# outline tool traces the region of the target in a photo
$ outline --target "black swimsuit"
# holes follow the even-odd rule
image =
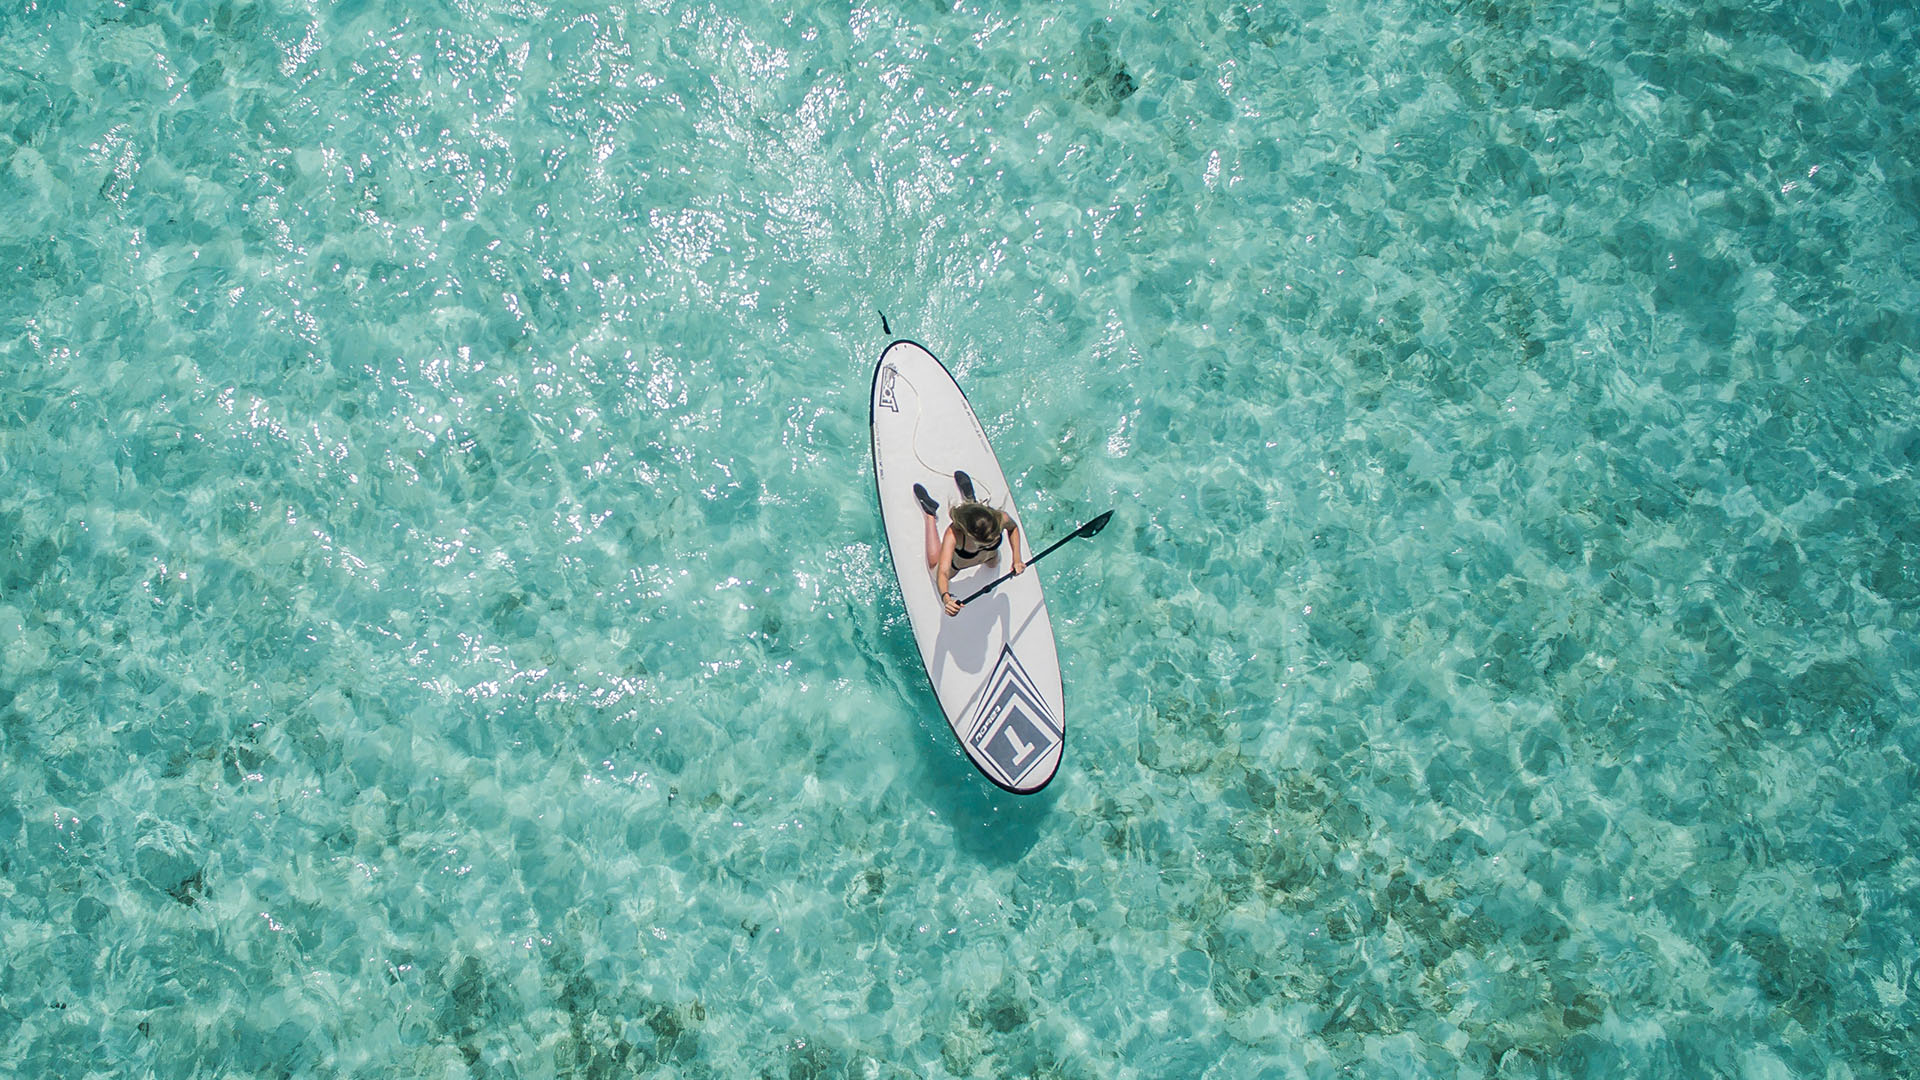
[[[1005,532],[992,543],[976,550],[962,550],[957,543],[952,557],[956,562],[976,559],[987,553],[999,550],[1005,538]]]

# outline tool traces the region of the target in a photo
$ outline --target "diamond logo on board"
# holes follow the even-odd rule
[[[986,687],[970,739],[971,746],[1000,770],[1009,784],[1016,786],[1064,738],[1057,720],[1012,651],[1004,647]]]

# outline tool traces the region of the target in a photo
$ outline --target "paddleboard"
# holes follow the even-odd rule
[[[1062,759],[1065,734],[1063,693],[1057,649],[1036,567],[1030,569],[963,607],[958,615],[946,616],[926,554],[925,517],[911,489],[919,482],[942,504],[936,519],[936,539],[945,536],[950,508],[962,499],[953,472],[967,472],[980,499],[1012,516],[1019,523],[1024,554],[1031,558],[1027,526],[1014,507],[1009,483],[969,402],[951,374],[926,348],[909,340],[895,340],[883,350],[875,370],[870,411],[875,480],[888,549],[925,670],[941,710],[969,760],[993,783],[1016,794],[1039,792],[1054,776]],[[1012,568],[1006,552],[999,563],[958,569],[950,579],[949,592],[961,599]]]

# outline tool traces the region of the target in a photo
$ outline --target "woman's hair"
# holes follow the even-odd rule
[[[966,501],[955,506],[951,513],[951,519],[965,535],[977,542],[987,544],[995,543],[1001,536],[1003,529],[1002,517],[999,512],[986,505],[976,501]]]

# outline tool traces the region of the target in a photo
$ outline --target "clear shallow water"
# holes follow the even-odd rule
[[[0,545],[0,1071],[27,1076],[1857,1076],[1900,1075],[1916,1046],[1916,602],[1920,597],[1915,14],[1900,5],[1612,5],[836,6],[742,20],[716,5],[42,4],[0,17]],[[925,691],[872,511],[864,411],[879,310],[956,367],[992,430],[1038,541],[1117,505],[1108,533],[1043,566],[1068,677],[1069,759],[1043,797],[1002,796],[965,765]]]

